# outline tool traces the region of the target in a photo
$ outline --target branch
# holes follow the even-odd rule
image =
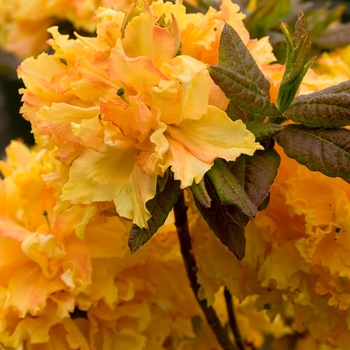
[[[240,333],[236,320],[234,313],[234,307],[232,301],[232,297],[230,292],[225,286],[224,293],[226,304],[229,320],[229,324],[234,336],[236,344],[239,350],[245,350],[245,346]]]
[[[183,192],[174,207],[175,223],[180,244],[180,248],[183,258],[188,278],[189,278],[190,284],[196,298],[206,318],[209,325],[212,329],[217,338],[218,342],[220,343],[224,350],[236,350],[235,346],[231,342],[226,332],[222,326],[218,317],[215,311],[211,306],[207,307],[207,300],[199,300],[198,293],[200,286],[197,282],[197,276],[198,268],[194,257],[191,252],[192,246],[189,230],[187,215],[187,206],[186,208]]]

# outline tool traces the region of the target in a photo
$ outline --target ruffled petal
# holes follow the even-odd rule
[[[179,124],[184,119],[200,119],[206,111],[208,107],[209,93],[210,90],[209,77],[205,64],[189,56],[178,56],[163,65],[162,70],[170,80],[168,81],[160,81],[158,85],[152,88],[152,104],[160,109],[161,114],[159,119],[166,124]]]
[[[0,244],[0,264],[1,286],[7,286],[7,282],[12,276],[14,271],[20,270],[27,265],[31,261],[23,253],[21,247],[21,240],[25,238],[20,236],[16,233],[7,225],[6,230],[11,229],[7,232],[11,232],[11,235],[4,235],[1,231]],[[0,224],[1,225],[3,229],[5,227]]]
[[[213,106],[208,106],[208,111],[198,120],[185,120],[178,126],[168,126],[167,131],[173,138],[186,148],[199,159],[207,163],[211,163],[217,158],[222,158],[228,161],[233,161],[241,154],[253,155],[256,150],[264,148],[259,143],[255,142],[255,138],[253,134],[248,131],[242,121],[238,120],[233,122],[224,112]]]
[[[33,264],[28,264],[15,272],[14,272],[8,284],[8,288],[10,295],[9,305],[13,306],[14,308],[18,310],[20,317],[24,317],[28,312],[33,316],[45,308],[49,295],[64,288],[65,284],[61,280],[58,275],[54,278],[50,280],[46,279],[41,270],[40,267]],[[26,293],[22,293],[25,289]]]
[[[131,58],[127,57],[124,53],[120,51],[120,48],[115,48],[111,50],[110,59],[110,65],[107,71],[111,79],[121,84],[126,88],[133,92],[141,93],[145,91],[150,92],[153,86],[158,84],[160,79],[166,79],[166,77],[155,65],[151,58],[142,56]]]
[[[122,40],[122,44],[124,48],[125,52],[128,57],[134,57],[143,56],[151,58],[157,67],[161,67],[166,62],[175,56],[177,47],[176,40],[166,28],[155,25],[155,18],[151,12],[146,12],[132,19],[132,21],[127,25],[124,38]]]
[[[133,220],[134,223],[140,227],[148,227],[147,221],[151,216],[146,207],[146,202],[153,198],[156,193],[157,175],[148,175],[136,162],[127,182],[125,184],[121,191],[116,197],[114,201],[118,214],[122,216]]]
[[[92,119],[98,116],[99,112],[99,109],[95,107],[89,108],[83,108],[63,103],[53,103],[51,107],[43,106],[36,115],[36,120],[37,126],[34,130],[36,133],[44,135],[50,135],[56,142],[59,145],[65,146],[70,143],[81,144],[80,139],[76,137],[72,131],[72,123],[81,123],[85,119]]]
[[[204,175],[211,167],[214,163],[206,163],[199,159],[190,152],[185,146],[169,137],[168,139],[169,147],[163,166],[163,171],[165,171],[169,166],[174,173],[174,178],[181,181],[181,189],[192,185],[194,180],[197,184],[201,181]]]
[[[78,97],[85,101],[91,101],[93,103],[101,98],[107,99],[115,95],[118,89],[118,85],[114,82],[110,80],[106,71],[109,65],[109,51],[105,52],[98,52],[88,55],[85,52],[85,56],[81,57],[75,66],[73,71],[70,73],[79,77],[79,79],[69,84]]]
[[[61,199],[86,204],[96,201],[111,201],[119,194],[128,181],[134,166],[134,162],[135,152],[134,148],[127,147],[123,150],[112,150],[107,153],[100,153],[90,149],[86,149],[79,158],[75,160],[70,170],[70,175],[69,180],[63,187]]]
[[[54,277],[61,268],[61,259],[66,255],[65,251],[58,246],[54,236],[50,234],[46,235],[38,233],[32,234],[23,241],[21,247],[26,256],[40,266],[42,272],[46,279],[50,279]]]

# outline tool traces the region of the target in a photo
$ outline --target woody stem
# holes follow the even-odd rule
[[[221,324],[219,319],[215,311],[211,306],[207,307],[207,301],[198,299],[198,293],[200,286],[197,281],[197,276],[198,268],[194,257],[191,251],[192,249],[192,244],[189,229],[187,214],[187,207],[185,204],[184,194],[182,193],[178,199],[174,207],[175,219],[175,223],[179,240],[181,253],[182,254],[187,274],[190,284],[198,303],[202,310],[210,327],[216,336],[218,341],[224,350],[237,350],[230,340],[227,333]]]
[[[232,300],[232,296],[229,290],[225,287],[224,292],[224,296],[225,298],[228,315],[229,320],[229,324],[235,339],[236,344],[239,350],[245,350],[245,347],[244,342],[242,338],[237,324],[234,312],[234,306]]]

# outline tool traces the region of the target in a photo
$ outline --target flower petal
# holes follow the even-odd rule
[[[208,104],[210,87],[208,71],[206,69],[206,65],[199,61],[189,56],[178,56],[163,65],[162,70],[171,81],[161,80],[158,85],[153,87],[152,94],[152,104],[159,108],[161,112],[161,121],[167,124],[179,124],[183,118],[194,119],[198,119],[206,112]]]
[[[111,150],[107,153],[100,153],[90,149],[86,149],[74,162],[70,170],[70,174],[69,181],[64,185],[61,199],[86,204],[96,201],[108,201],[112,200],[117,196],[128,181],[134,166],[135,149],[126,146],[125,149],[117,149]]]
[[[264,148],[260,144],[254,141],[254,135],[248,131],[241,120],[233,121],[224,112],[213,106],[208,106],[208,110],[200,120],[184,120],[179,126],[168,126],[167,131],[173,138],[185,147],[194,155],[199,159],[205,162],[209,163],[213,162],[216,158],[222,158],[228,161],[233,161],[241,154],[253,155],[256,150]]]
[[[130,57],[134,57],[143,56],[151,58],[157,67],[161,67],[163,63],[171,59],[175,56],[177,47],[176,43],[176,39],[172,37],[168,30],[154,24],[153,14],[150,12],[146,12],[134,18],[127,26],[125,31],[125,35],[122,42],[126,55]]]
[[[122,216],[133,220],[134,223],[140,227],[148,227],[147,221],[151,216],[146,207],[146,202],[153,198],[156,192],[157,176],[148,174],[135,162],[133,170],[127,182],[121,191],[114,200],[118,214]]]
[[[169,145],[169,150],[166,155],[166,159],[163,166],[163,171],[165,171],[169,166],[174,173],[174,178],[181,181],[181,189],[192,185],[193,181],[199,183],[202,179],[204,175],[211,167],[213,163],[206,163],[199,159],[190,152],[185,146],[169,137],[168,139]]]
[[[43,106],[36,114],[37,127],[33,130],[37,133],[46,135],[47,133],[51,138],[55,139],[58,144],[74,143],[79,144],[82,142],[73,133],[71,123],[81,123],[82,120],[87,119],[92,119],[98,116],[99,112],[98,108],[94,107],[90,108],[83,108],[63,103],[53,103],[51,107]]]
[[[8,288],[10,295],[10,299],[9,303],[19,311],[20,317],[24,317],[28,311],[31,315],[35,315],[45,308],[49,295],[57,291],[62,290],[65,286],[58,276],[50,280],[46,279],[42,273],[39,266],[34,266],[30,264],[14,272],[9,282]],[[22,293],[25,289],[26,293]]]
[[[127,57],[118,47],[111,50],[110,59],[110,65],[107,71],[111,79],[123,84],[128,89],[141,93],[145,91],[150,92],[153,86],[158,84],[160,79],[166,79],[166,77],[155,65],[151,58],[142,56],[131,58]]]

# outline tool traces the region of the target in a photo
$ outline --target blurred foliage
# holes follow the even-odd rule
[[[320,7],[314,2],[304,2],[300,0],[284,0],[277,2],[273,0],[265,0],[261,1],[257,0],[256,8],[252,11],[246,10],[247,18],[245,24],[252,37],[260,38],[267,35],[270,36],[270,40],[274,48],[275,54],[279,62],[283,62],[285,57],[285,45],[284,38],[281,34],[280,21],[284,22],[290,31],[293,29],[300,9],[304,12],[307,25],[307,30],[309,34],[309,38],[312,43],[312,55],[319,55],[322,51],[335,49],[350,44],[350,23],[346,24],[342,23],[342,17],[346,8],[345,4],[331,7],[331,2],[327,2]]]

